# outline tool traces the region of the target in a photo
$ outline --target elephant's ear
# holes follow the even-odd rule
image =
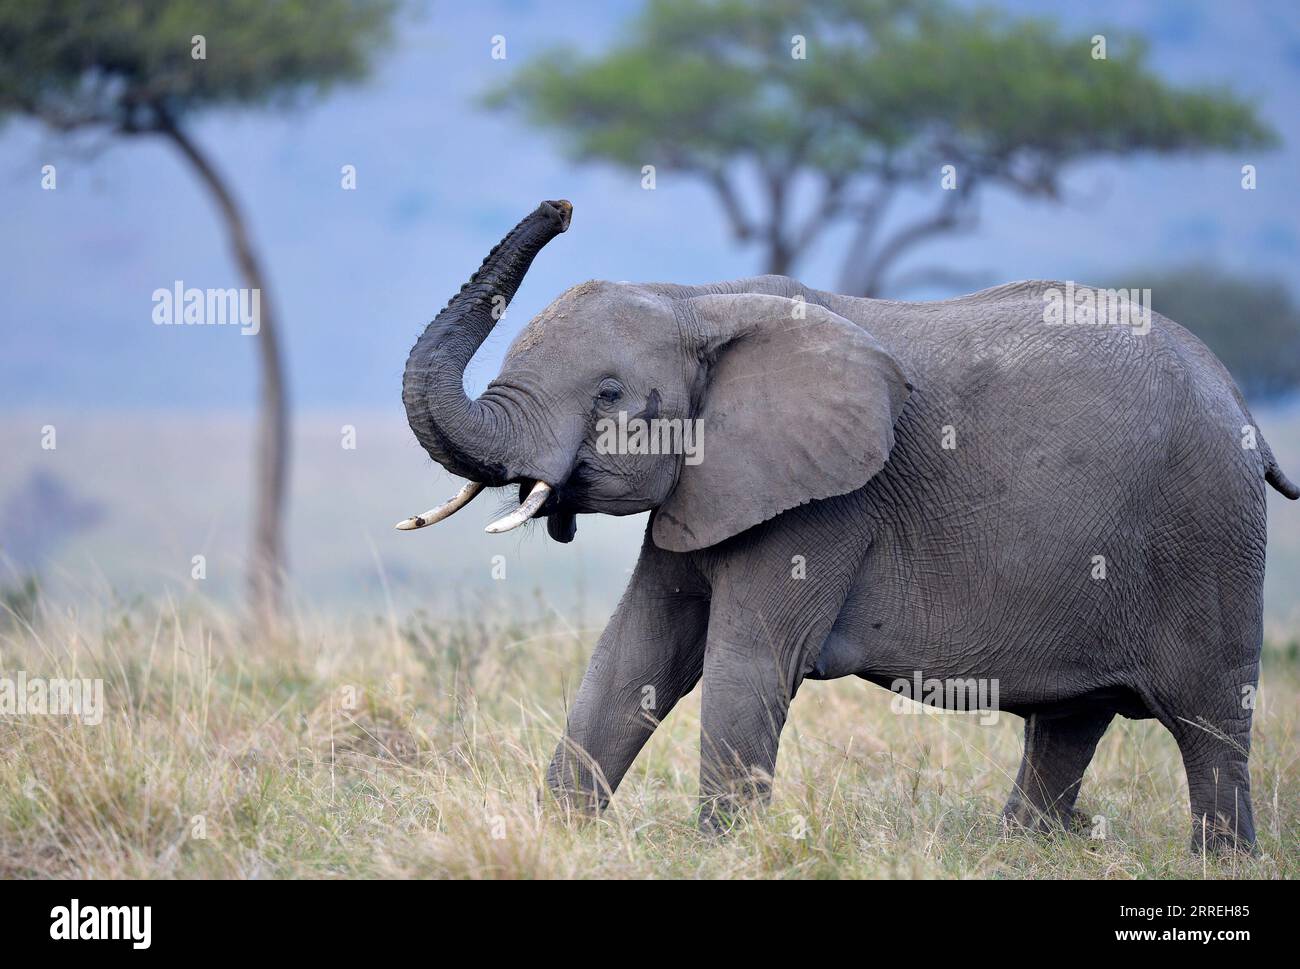
[[[894,442],[893,426],[912,388],[897,360],[859,326],[818,304],[766,295],[707,295],[687,300],[685,329],[710,368],[697,416],[703,421],[697,463],[683,463],[675,490],[656,511],[652,538],[661,549],[683,552],[711,546],[800,504],[857,490],[883,468]]]

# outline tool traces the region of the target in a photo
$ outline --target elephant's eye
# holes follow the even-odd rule
[[[617,381],[610,379],[603,381],[597,394],[597,399],[603,402],[611,404],[620,401],[623,395],[622,390]]]

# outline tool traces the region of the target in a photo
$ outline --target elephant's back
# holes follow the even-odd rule
[[[871,323],[861,322],[922,381],[964,396],[985,390],[1036,399],[1040,390],[1077,394],[1080,409],[1096,408],[1098,420],[1125,422],[1120,402],[1155,392],[1174,404],[1169,416],[1205,421],[1225,421],[1239,429],[1239,419],[1249,413],[1230,373],[1207,346],[1186,328],[1150,309],[1141,294],[1132,294],[1140,302],[1126,320],[1100,322],[1060,319],[1060,305],[1078,291],[1107,292],[1062,281],[1033,280],[1012,283],[943,301],[919,302],[880,301]]]
[[[1264,470],[1258,450],[1241,446],[1252,419],[1229,371],[1192,332],[1155,312],[1144,309],[1140,324],[1048,322],[1044,316],[1053,292],[1065,292],[1066,283],[1030,280],[938,303],[892,303],[876,331],[879,340],[902,360],[916,387],[917,413],[923,424],[946,415],[955,432],[977,437],[990,462],[1006,462],[1010,474],[1029,488],[1064,488],[1073,480],[1090,487],[1148,488],[1165,475],[1194,472],[1216,487],[1242,487],[1252,495],[1260,490]]]
[[[1146,334],[1115,332],[1116,327],[1047,325],[1042,318],[1042,291],[1050,282],[1012,286],[940,304],[897,304],[896,325],[876,330],[909,370],[916,388],[896,428],[896,445],[874,492],[884,547],[910,550],[904,561],[884,553],[910,592],[931,603],[965,603],[964,615],[945,615],[933,631],[936,640],[978,642],[992,629],[1029,650],[1042,649],[1040,625],[1064,621],[1078,637],[1079,664],[1102,670],[1102,658],[1126,652],[1149,604],[1204,570],[1188,567],[1187,558],[1241,547],[1234,559],[1248,573],[1264,540],[1262,477],[1258,452],[1241,448],[1244,409],[1225,370],[1188,331],[1156,315]]]

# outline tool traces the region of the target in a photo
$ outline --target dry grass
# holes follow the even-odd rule
[[[34,622],[0,624],[0,674],[103,677],[108,711],[98,727],[56,717],[0,717],[0,877],[450,877],[454,878],[785,877],[1296,877],[1300,874],[1299,671],[1294,652],[1270,651],[1255,728],[1252,764],[1261,853],[1255,858],[1200,859],[1188,852],[1186,784],[1172,739],[1151,722],[1117,721],[1106,735],[1085,784],[1081,808],[1109,819],[1108,838],[1007,836],[996,821],[1020,752],[1020,720],[1007,716],[991,727],[964,716],[891,714],[888,693],[854,679],[804,685],[785,733],[772,808],[723,841],[704,839],[694,829],[699,695],[689,698],[658,731],[600,821],[568,821],[536,796],[595,631],[577,632],[555,615],[490,628],[472,620],[333,623],[300,619],[293,634],[275,642],[249,639],[220,611],[195,605],[123,608],[110,615],[39,614]]]

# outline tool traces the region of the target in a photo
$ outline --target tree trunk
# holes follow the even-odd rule
[[[165,118],[160,129],[188,160],[211,193],[224,220],[231,248],[246,286],[260,292],[260,327],[255,337],[260,363],[260,403],[255,461],[255,509],[248,579],[252,617],[264,631],[272,629],[280,619],[284,559],[282,526],[289,460],[288,408],[286,386],[273,301],[269,297],[265,276],[246,230],[243,215],[220,175],[193,141],[173,122]]]
[[[789,276],[792,269],[792,259],[782,243],[778,240],[770,240],[767,245],[763,273],[771,275]]]

